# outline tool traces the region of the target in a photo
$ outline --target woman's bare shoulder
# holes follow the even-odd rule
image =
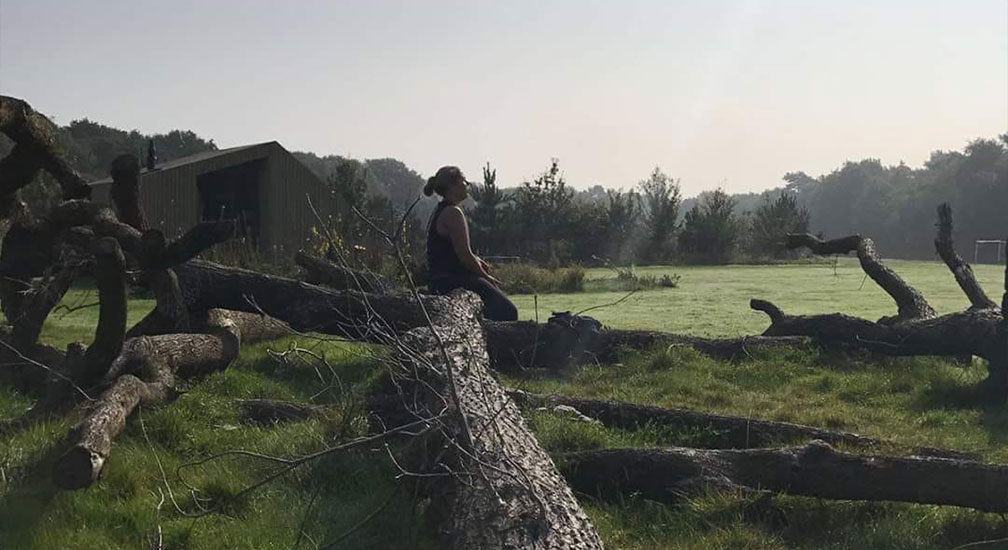
[[[441,217],[454,221],[465,218],[464,213],[462,209],[459,205],[452,205],[445,208],[443,212]]]

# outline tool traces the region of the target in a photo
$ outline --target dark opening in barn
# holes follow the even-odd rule
[[[248,239],[255,243],[259,242],[261,217],[259,187],[266,171],[266,159],[258,159],[249,162],[201,174],[197,178],[200,202],[200,215],[202,221],[213,221],[225,219],[235,220],[238,235]]]

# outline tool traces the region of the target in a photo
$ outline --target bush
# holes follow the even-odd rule
[[[516,294],[568,293],[584,291],[585,268],[576,265],[568,267],[545,268],[529,263],[514,263],[495,266],[493,274],[504,283],[504,291],[509,293]]]
[[[616,274],[617,287],[622,290],[641,290],[650,289],[658,287],[669,288],[678,288],[679,283],[681,276],[677,274],[665,274],[660,277],[653,275],[642,275],[637,273],[633,265],[625,266],[616,266],[609,260],[595,257],[607,267],[613,270]]]

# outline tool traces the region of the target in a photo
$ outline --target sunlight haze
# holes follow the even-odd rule
[[[556,157],[570,184],[581,189],[594,185],[626,188],[645,178],[655,165],[679,179],[687,196],[722,185],[730,192],[756,191],[780,185],[783,173],[801,170],[816,176],[864,156],[919,167],[934,149],[960,149],[978,136],[991,138],[1008,131],[1008,4],[1005,0],[941,2],[672,1],[442,2],[96,1],[0,0],[0,93],[21,97],[62,125],[83,117],[107,125],[149,133],[188,128],[224,147],[276,139],[288,149],[365,158],[394,157],[428,177],[442,164],[458,164],[475,180],[487,160],[498,169],[499,181],[506,187],[537,176]]]

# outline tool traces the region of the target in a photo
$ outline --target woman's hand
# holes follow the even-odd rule
[[[489,275],[490,271],[491,273],[491,268],[490,264],[481,258],[477,257],[477,260],[480,265],[485,273]]]

